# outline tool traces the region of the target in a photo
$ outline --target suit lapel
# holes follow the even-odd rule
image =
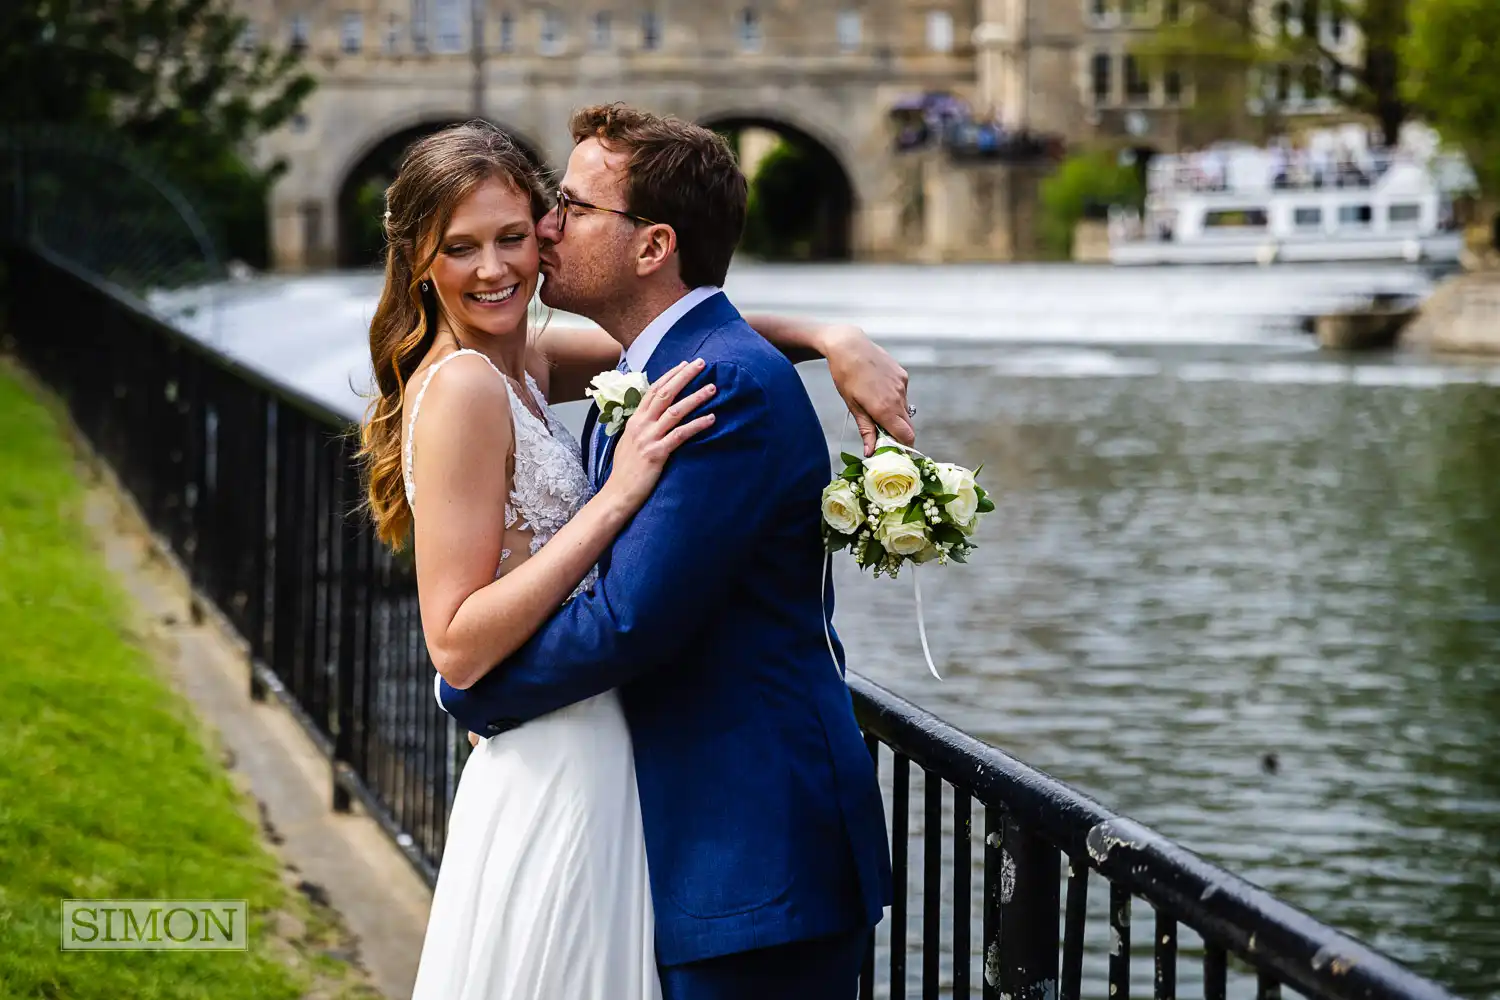
[[[680,362],[694,357],[709,333],[731,320],[740,318],[738,313],[721,291],[698,304],[674,324],[654,350],[646,366],[647,381],[653,382]],[[617,434],[605,440],[596,486],[608,478],[618,438]]]

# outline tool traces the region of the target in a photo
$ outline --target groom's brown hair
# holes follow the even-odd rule
[[[712,130],[672,117],[664,117],[620,103],[587,107],[574,113],[570,125],[575,144],[594,137],[610,150],[627,153],[626,211],[672,228],[676,232],[681,279],[688,288],[722,285],[744,228],[748,185],[726,140]]]

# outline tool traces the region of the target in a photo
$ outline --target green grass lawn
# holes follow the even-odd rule
[[[188,997],[255,1000],[368,993],[343,963],[325,955],[313,929],[330,923],[284,882],[278,861],[265,849],[244,798],[204,744],[190,711],[132,635],[129,600],[103,567],[79,515],[84,492],[59,423],[0,361],[0,996],[111,1000]],[[65,898],[248,899],[251,918],[250,952],[61,952],[60,901]]]

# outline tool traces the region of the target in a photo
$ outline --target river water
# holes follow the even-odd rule
[[[1297,319],[1378,291],[1423,295],[1432,285],[1422,272],[1399,268],[1126,271],[1064,267],[744,267],[731,274],[730,292],[743,309],[772,309],[859,321],[909,366],[921,446],[936,457],[985,466],[982,480],[997,502],[969,565],[923,572],[927,625],[943,682],[926,675],[908,581],[872,581],[840,565],[838,625],[856,670],[1471,997],[1500,994],[1500,365],[1377,355],[1342,361],[1318,354]],[[350,411],[367,362],[362,339],[379,277],[352,273],[254,282],[217,292],[218,307],[191,320],[221,346]],[[841,411],[821,369],[804,367],[832,444],[840,436]],[[1149,989],[1149,948],[1137,960]]]

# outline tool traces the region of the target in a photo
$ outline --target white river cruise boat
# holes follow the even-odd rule
[[[1452,195],[1470,185],[1472,176],[1461,158],[1397,150],[1373,151],[1340,147],[1336,155],[1321,145],[1309,151],[1216,146],[1197,153],[1158,156],[1149,163],[1144,214],[1112,209],[1109,222],[1110,262],[1119,265],[1388,261],[1447,263],[1459,260],[1463,238],[1453,221]]]

